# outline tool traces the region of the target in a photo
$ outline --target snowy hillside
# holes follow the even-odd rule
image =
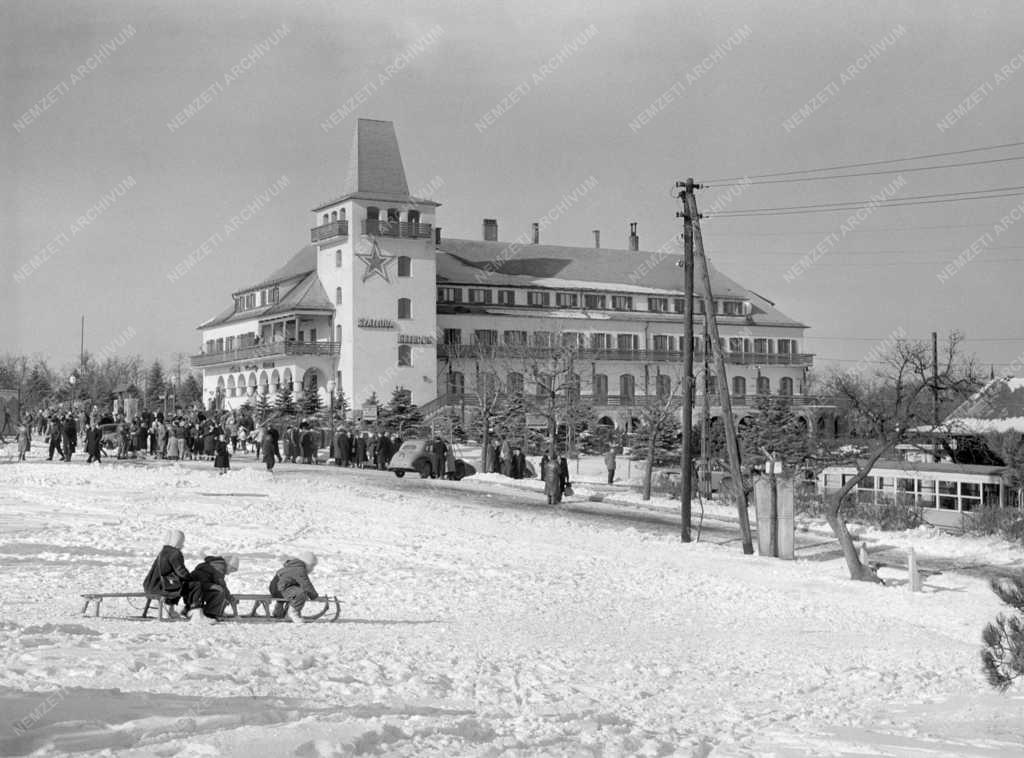
[[[272,476],[241,462],[221,478],[207,464],[85,465],[33,463],[0,466],[0,644],[0,755],[56,755],[109,749],[127,756],[335,756],[365,754],[424,756],[630,755],[731,756],[988,756],[1024,754],[1024,691],[996,695],[984,681],[979,665],[980,628],[1001,609],[983,579],[949,572],[927,580],[925,593],[850,582],[837,558],[785,562],[742,556],[736,543],[680,545],[672,530],[548,509],[539,494],[486,481],[441,484],[371,472],[284,465]],[[239,552],[242,568],[228,579],[234,592],[264,592],[282,550],[303,546],[321,557],[312,579],[321,591],[342,596],[341,621],[300,625],[246,620],[207,626],[141,620],[126,601],[104,603],[102,618],[82,617],[80,591],[138,590],[167,526],[186,531],[185,558],[190,566],[208,552]]]

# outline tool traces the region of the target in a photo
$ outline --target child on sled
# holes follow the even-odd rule
[[[311,551],[302,551],[287,559],[272,579],[269,586],[270,596],[282,598],[284,602],[275,603],[274,618],[283,618],[287,616],[293,623],[303,623],[308,621],[301,616],[301,611],[306,601],[318,599],[318,594],[308,575],[317,564],[317,557]]]
[[[180,618],[175,606],[181,598],[184,583],[190,574],[185,566],[181,549],[184,543],[184,534],[180,530],[170,529],[165,533],[164,544],[144,580],[143,587],[146,593],[163,595],[168,615],[172,620]]]

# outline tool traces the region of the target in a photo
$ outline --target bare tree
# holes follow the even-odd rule
[[[829,495],[826,502],[826,519],[839,542],[852,580],[880,582],[874,571],[860,562],[856,548],[841,511],[849,495],[869,474],[879,460],[921,426],[933,428],[932,392],[942,394],[948,402],[966,397],[978,386],[977,373],[973,361],[963,359],[958,353],[963,336],[953,332],[933,368],[931,345],[921,341],[899,340],[882,360],[883,365],[868,378],[849,372],[833,374],[826,382],[827,391],[848,408],[851,420],[869,444],[867,453],[855,461],[857,471],[838,491]]]

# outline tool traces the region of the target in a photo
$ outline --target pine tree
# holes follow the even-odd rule
[[[349,412],[350,408],[347,398],[343,390],[339,387],[337,390],[334,401],[334,414],[337,419],[343,421],[345,420]]]
[[[412,403],[410,391],[402,387],[396,387],[389,402],[379,413],[379,419],[384,429],[405,436],[411,431],[416,429],[422,424],[423,416],[418,406]]]
[[[283,415],[294,415],[297,411],[292,392],[291,383],[285,382],[280,385],[277,392],[274,404],[275,409]]]
[[[1015,614],[1010,616],[999,614],[994,623],[987,624],[982,635],[986,647],[981,653],[983,667],[990,684],[999,691],[1006,691],[1015,680],[1024,677],[1024,614],[1024,582],[1024,576],[1011,579],[992,580],[991,584],[992,590],[1003,602],[1015,610]]]
[[[187,407],[202,400],[202,388],[200,383],[197,379],[194,374],[189,373],[180,387],[177,402],[180,406]]]
[[[163,394],[165,389],[165,379],[162,365],[159,360],[155,360],[150,369],[147,375],[146,382],[146,403],[151,409],[157,407],[160,403],[159,396]]]
[[[48,371],[44,365],[37,363],[32,369],[28,378],[24,395],[23,402],[26,407],[42,407],[53,393]]]
[[[765,449],[775,454],[776,458],[790,465],[799,464],[810,451],[810,441],[806,427],[793,411],[791,401],[784,397],[757,397],[755,406],[759,412],[743,425],[739,431],[744,460],[763,459]]]
[[[312,417],[318,415],[323,408],[323,402],[317,389],[311,388],[305,392],[302,402],[303,413],[308,417]]]
[[[256,416],[261,423],[264,420],[272,409],[270,398],[265,385],[257,395],[256,401],[255,412]]]

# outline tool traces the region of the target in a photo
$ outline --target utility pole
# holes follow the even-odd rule
[[[684,278],[684,321],[682,423],[681,481],[681,541],[688,544],[691,540],[692,460],[692,420],[694,383],[693,378],[693,305],[694,283],[693,221],[684,202],[684,256],[683,260]],[[693,178],[687,178],[684,193],[687,198],[693,193]]]
[[[703,488],[701,493],[703,497],[710,499],[711,495],[710,454],[710,397],[709,393],[710,385],[709,377],[710,369],[709,358],[711,349],[708,334],[708,315],[705,310],[703,322],[702,346],[703,350],[703,372],[702,385],[703,393],[701,431],[701,448],[702,470],[704,474]]]
[[[694,231],[694,246],[695,258],[700,260],[706,314],[709,314],[708,323],[716,364],[717,379],[730,464],[730,471],[733,482],[732,488],[737,508],[744,554],[754,554],[745,493],[740,463],[740,455],[726,373],[724,356],[721,347],[715,313],[715,303],[712,289],[708,264],[704,249],[695,195],[691,192],[686,194],[688,212],[692,220]]]
[[[937,332],[931,332],[932,350],[932,401],[933,431],[939,426],[939,392],[938,369],[938,347]],[[933,451],[933,461],[937,462],[941,459],[937,453],[935,444],[933,439],[932,445]]]

